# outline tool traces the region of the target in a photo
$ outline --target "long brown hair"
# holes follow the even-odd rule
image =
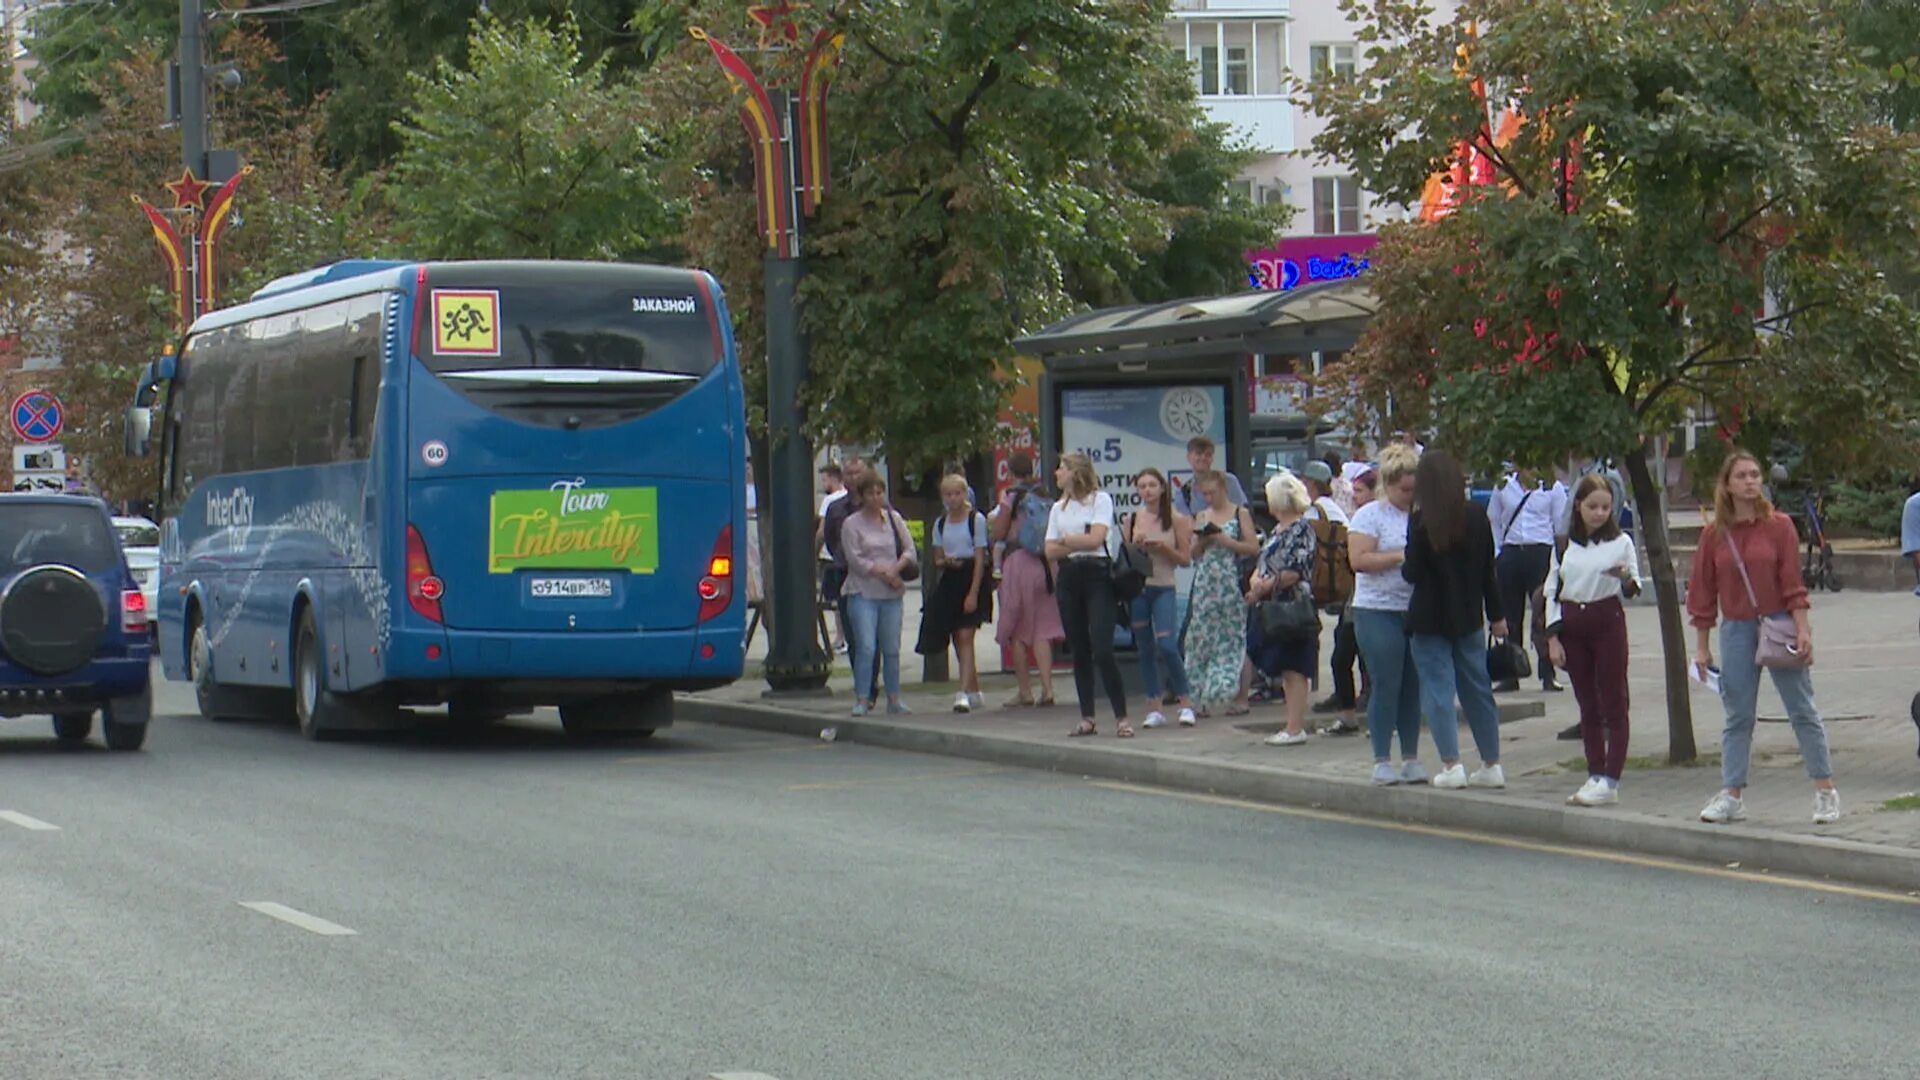
[[[1466,530],[1466,509],[1465,478],[1458,464],[1444,450],[1432,449],[1420,457],[1415,472],[1415,504],[1421,516],[1421,526],[1434,550],[1444,552],[1463,546]]]
[[[1151,477],[1159,482],[1161,493],[1156,505],[1149,507],[1158,520],[1162,528],[1172,529],[1173,519],[1173,509],[1171,489],[1163,473],[1155,467],[1145,467],[1134,476],[1135,485],[1144,477]]]
[[[1589,496],[1599,491],[1606,491],[1611,498],[1613,494],[1612,486],[1603,474],[1591,473],[1580,479],[1574,491],[1568,541],[1585,546],[1588,542],[1608,542],[1620,536],[1619,518],[1621,507],[1613,506],[1611,516],[1599,529],[1589,532],[1580,509]]]
[[[1748,450],[1735,450],[1726,457],[1719,470],[1714,491],[1714,525],[1723,532],[1736,523],[1736,510],[1729,487],[1731,472],[1741,461],[1751,462],[1760,469],[1764,478],[1765,470],[1757,456]],[[1759,520],[1768,520],[1774,511],[1774,507],[1765,495],[1764,486],[1757,500],[1757,516]]]

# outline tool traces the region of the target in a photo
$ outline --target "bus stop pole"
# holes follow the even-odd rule
[[[782,254],[769,254],[765,261],[765,284],[768,378],[768,438],[771,469],[762,503],[771,509],[768,559],[769,651],[763,668],[770,695],[824,692],[829,666],[815,631],[816,623],[813,481],[813,449],[805,431],[801,394],[807,378],[808,349],[798,318],[797,287],[803,272],[799,249],[799,220],[793,169],[797,154],[783,154],[789,169],[775,180],[778,198],[788,203],[794,235]],[[796,129],[793,96],[783,89],[767,90],[782,127],[781,138],[792,151]]]

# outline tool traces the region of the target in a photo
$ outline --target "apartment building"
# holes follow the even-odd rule
[[[26,76],[35,61],[27,49],[28,19],[36,9],[58,6],[57,0],[0,0],[0,47],[5,49],[12,73],[11,86],[7,88],[6,106],[11,115],[11,130],[16,131],[32,120],[37,110],[28,99],[29,84]],[[0,131],[0,138],[4,138],[4,131]]]

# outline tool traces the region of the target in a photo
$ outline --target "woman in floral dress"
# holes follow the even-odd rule
[[[1191,588],[1186,639],[1186,666],[1194,697],[1204,711],[1236,699],[1241,686],[1245,652],[1246,605],[1239,581],[1238,559],[1259,551],[1256,531],[1248,510],[1232,502],[1223,473],[1210,470],[1199,473],[1192,484],[1207,502],[1206,509],[1195,515],[1192,542],[1195,572]],[[1227,711],[1230,716],[1246,713],[1246,706],[1237,702]]]

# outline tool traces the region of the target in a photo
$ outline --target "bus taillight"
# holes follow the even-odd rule
[[[733,558],[731,525],[723,528],[713,550],[705,576],[699,581],[698,590],[701,604],[698,621],[704,623],[724,613],[730,605],[733,592]]]
[[[424,539],[416,527],[409,525],[407,531],[406,562],[406,589],[410,604],[415,612],[436,623],[444,622],[440,603],[445,591],[444,582],[434,574]]]

